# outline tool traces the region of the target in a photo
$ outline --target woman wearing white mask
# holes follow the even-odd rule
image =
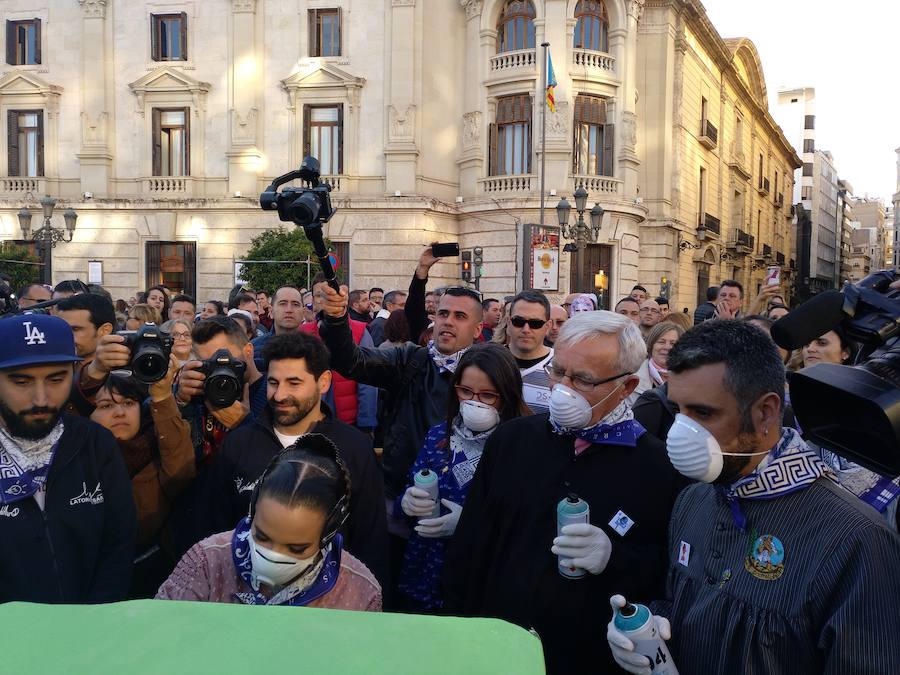
[[[437,610],[443,606],[442,575],[446,542],[454,533],[471,482],[481,457],[484,445],[493,430],[502,422],[531,413],[522,396],[523,385],[519,369],[509,350],[491,343],[472,346],[461,358],[455,372],[453,384],[456,396],[451,396],[448,405],[448,418],[430,430],[411,470],[408,488],[401,498],[399,506],[408,517],[419,520],[407,546],[398,586],[414,609]],[[412,477],[425,468],[437,475],[442,516],[431,518],[435,503],[426,491],[413,485]]]
[[[261,605],[303,606],[364,611],[380,611],[382,606],[381,587],[366,566],[342,548],[342,538],[339,531],[349,514],[350,492],[349,475],[333,443],[321,434],[307,434],[274,458],[257,483],[252,496],[249,516],[240,521],[235,530],[214,535],[193,546],[182,559],[170,577],[158,590],[157,599],[184,600]]]

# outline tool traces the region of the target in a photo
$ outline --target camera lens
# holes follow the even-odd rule
[[[307,226],[314,222],[318,219],[320,208],[320,204],[315,194],[311,192],[303,192],[293,203],[290,208],[292,217],[295,222],[302,226]]]
[[[168,370],[168,357],[158,345],[145,343],[139,346],[132,356],[131,368],[135,378],[145,383],[154,383],[164,378]]]
[[[216,408],[222,408],[229,407],[241,397],[242,389],[242,383],[235,375],[230,368],[218,368],[206,380],[204,386],[204,395],[208,403]]]

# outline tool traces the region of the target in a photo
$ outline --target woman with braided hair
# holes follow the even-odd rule
[[[336,446],[322,434],[307,434],[275,457],[254,486],[249,515],[241,520],[233,531],[216,534],[194,545],[184,556],[170,577],[158,590],[157,599],[184,600],[261,605],[303,606],[364,611],[382,611],[381,587],[367,567],[344,549],[339,531],[349,515],[350,479]]]

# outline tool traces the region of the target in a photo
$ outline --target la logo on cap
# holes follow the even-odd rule
[[[24,340],[29,345],[46,344],[45,334],[36,327],[32,327],[32,323],[29,321],[23,322],[26,333]]]

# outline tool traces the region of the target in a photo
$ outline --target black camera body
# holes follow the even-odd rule
[[[130,368],[134,378],[146,384],[152,384],[161,380],[165,377],[168,371],[171,351],[174,341],[170,335],[160,330],[156,324],[147,322],[138,331],[122,331],[117,333],[125,338],[124,345],[130,349],[131,353]]]
[[[308,155],[303,161],[299,170],[284,176],[292,176],[283,182],[298,178],[307,183],[305,187],[288,187],[277,193],[277,184],[283,177],[279,178],[260,195],[260,205],[263,210],[277,210],[280,220],[286,222],[292,222],[304,228],[320,227],[331,219],[336,210],[332,207],[330,198],[331,184],[321,182],[320,166],[318,160]]]
[[[211,407],[217,409],[227,408],[242,398],[246,368],[246,363],[234,358],[227,349],[220,349],[215,352],[211,358],[201,362],[201,366],[197,370],[206,376],[204,383],[204,398]]]

